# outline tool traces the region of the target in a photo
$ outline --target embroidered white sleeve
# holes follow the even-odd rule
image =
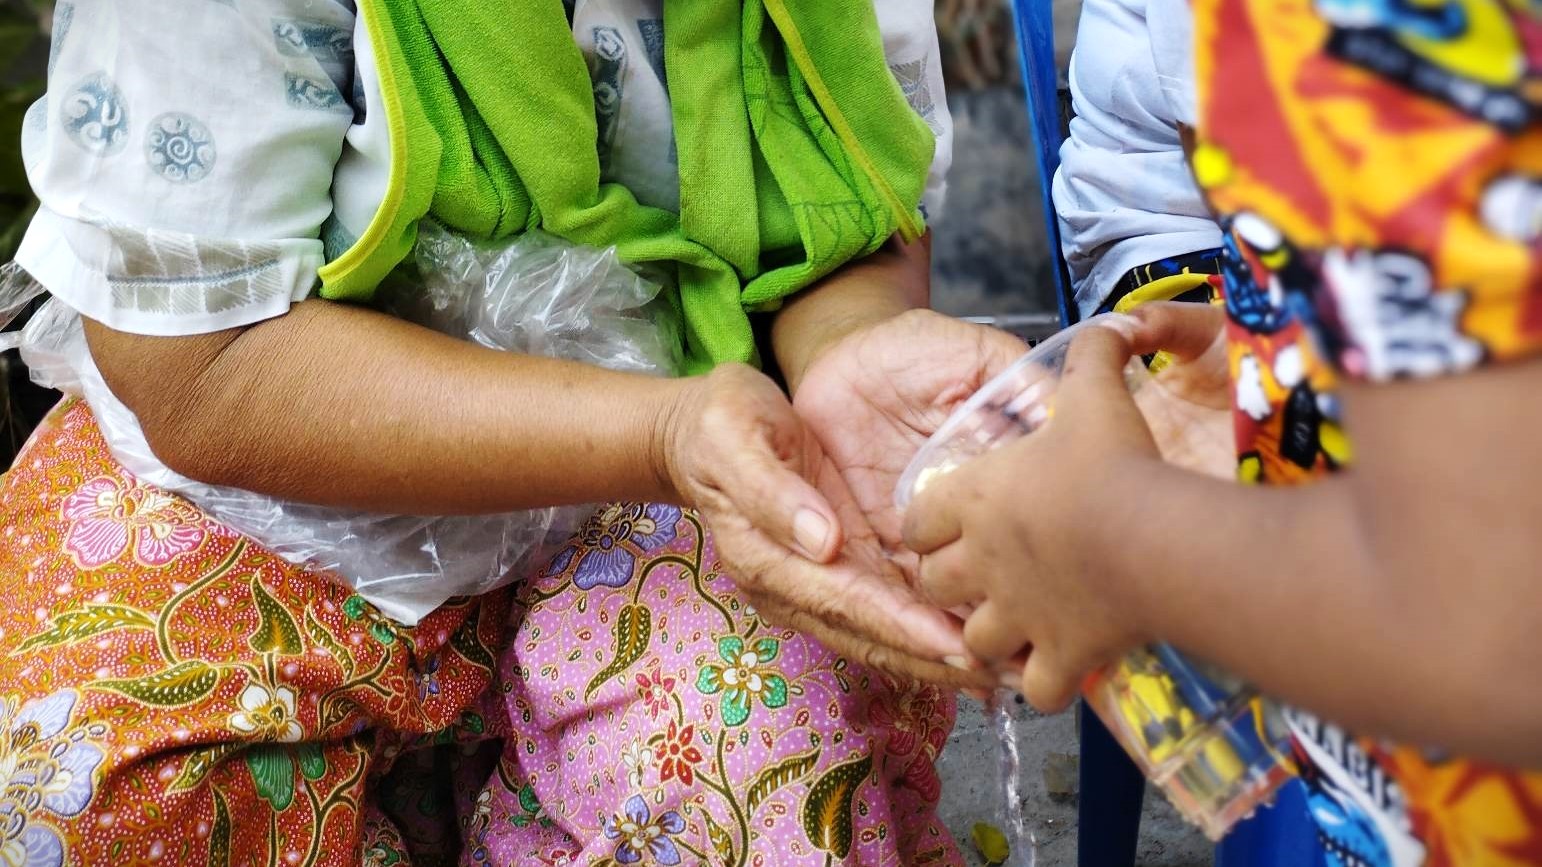
[[[239,326],[281,314],[312,291],[323,258],[320,228],[332,212],[332,176],[353,118],[353,13],[351,5],[323,0],[75,0],[57,5],[47,94],[29,114],[24,135],[24,159],[30,182],[43,204],[16,259],[54,294],[85,315],[119,330],[156,335],[188,334]]]

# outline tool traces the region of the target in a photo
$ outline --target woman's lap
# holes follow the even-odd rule
[[[522,584],[511,619],[507,592],[449,605],[410,629],[391,624],[343,586],[291,566],[171,497],[136,485],[108,457],[86,408],[58,410],[0,484],[0,574],[9,579],[0,613],[0,775],[0,857],[24,852],[38,863],[136,861],[167,863],[435,863],[459,848],[462,863],[592,863],[633,854],[614,817],[660,829],[640,861],[658,864],[699,849],[710,863],[822,864],[831,849],[851,863],[957,863],[957,851],[935,818],[935,756],[952,721],[952,699],[924,687],[897,688],[846,664],[806,639],[768,628],[737,602],[693,516],[663,507],[633,507],[587,527],[551,572]],[[756,652],[754,689],[731,692],[749,652]]]
[[[502,640],[508,594],[443,608],[411,631],[386,621],[344,587],[294,567],[206,518],[184,501],[138,485],[109,458],[88,410],[80,404],[54,412],[0,485],[0,572],[8,581],[0,615],[0,769],[3,847],[22,845],[40,865],[64,863],[297,864],[358,863],[366,782],[386,772],[395,753],[459,722],[490,684],[492,656]],[[423,672],[436,667],[439,692],[425,696]]]
[[[499,678],[514,719],[500,774],[490,781],[484,847],[493,864],[530,864],[570,856],[573,862],[674,863],[823,864],[828,852],[836,863],[946,864],[957,855],[933,812],[941,789],[932,763],[952,726],[953,701],[935,688],[894,685],[850,666],[813,641],[766,625],[736,599],[695,516],[671,506],[614,506],[585,526],[575,547],[557,557],[553,569],[522,584]],[[628,822],[660,832],[636,849],[622,827]],[[538,801],[554,827],[530,821],[529,804]]]

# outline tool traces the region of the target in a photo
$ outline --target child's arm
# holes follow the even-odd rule
[[[1203,346],[1220,323],[1215,311],[1163,308],[1149,313],[1133,342],[1096,328],[1076,345],[1052,425],[939,481],[911,507],[907,539],[927,556],[922,579],[942,605],[987,600],[967,625],[966,641],[987,663],[1003,664],[1033,642],[1022,685],[1034,703],[1048,708],[1067,704],[1083,675],[1140,642],[1163,639],[1248,678],[1266,691],[1368,733],[1441,746],[1509,763],[1542,763],[1542,531],[1542,470],[1534,440],[1542,425],[1542,363],[1521,363],[1433,381],[1348,386],[1341,392],[1363,456],[1354,471],[1301,489],[1253,489],[1165,465],[1118,373],[1128,356],[1163,345]]]

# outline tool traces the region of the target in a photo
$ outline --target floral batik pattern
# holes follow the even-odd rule
[[[672,507],[625,505],[603,509],[544,574],[520,588],[516,602],[517,627],[499,665],[501,693],[507,702],[513,729],[496,773],[481,797],[475,835],[487,864],[678,865],[959,864],[959,853],[934,813],[942,789],[934,765],[953,723],[954,700],[936,688],[894,683],[857,668],[804,637],[771,626],[738,600],[696,515]]]
[[[396,624],[341,583],[287,563],[179,498],[138,482],[112,460],[86,405],[68,402],[51,414],[0,482],[0,573],[8,579],[6,606],[0,606],[0,864],[314,865],[567,864],[958,864],[958,852],[936,819],[935,759],[952,718],[952,700],[932,689],[882,681],[792,633],[771,629],[736,598],[695,515],[672,506],[625,504],[600,509],[545,571],[511,592],[453,601],[409,629]]]
[[[110,459],[89,410],[79,403],[62,406],[44,423],[0,485],[0,572],[8,576],[7,604],[0,608],[0,863],[48,867],[65,864],[354,864],[364,857],[383,864],[402,817],[377,813],[371,791],[400,755],[450,732],[462,738],[489,683],[506,622],[507,594],[448,605],[411,630],[392,624],[341,584],[293,566],[217,523],[186,501],[136,481]]]
[[[101,722],[86,723],[75,720],[73,713],[79,697],[73,690],[62,690],[19,707],[16,697],[0,700],[0,862],[9,865],[57,865],[63,862],[65,848],[59,825],[82,814],[94,794],[94,774],[105,758],[101,743],[107,727]]]

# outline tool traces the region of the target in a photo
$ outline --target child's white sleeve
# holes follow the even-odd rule
[[[1192,177],[1178,132],[1179,110],[1193,111],[1192,81],[1180,80],[1192,62],[1166,66],[1188,52],[1190,13],[1184,0],[1084,0],[1069,77],[1075,113],[1052,187],[1064,252],[1079,309],[1085,315],[1098,309],[1129,270],[1149,263],[1220,246],[1220,233]]]
[[[1172,117],[1176,122],[1193,127],[1196,122],[1193,28],[1193,19],[1188,0],[1146,0],[1146,21],[1157,84],[1165,98]]]

